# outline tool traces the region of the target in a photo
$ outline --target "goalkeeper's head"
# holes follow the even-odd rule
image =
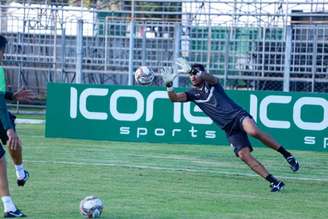
[[[200,64],[193,64],[189,73],[191,82],[193,86],[200,86],[202,85],[204,81],[201,76],[202,74],[206,72],[204,65]]]
[[[193,64],[191,67],[191,69],[189,73],[190,75],[194,75],[200,72],[206,72],[206,70],[204,66],[205,65],[199,64]]]

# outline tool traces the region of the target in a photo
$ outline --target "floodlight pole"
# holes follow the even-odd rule
[[[212,37],[212,24],[210,16],[211,10],[211,3],[209,0],[208,5],[209,3],[208,8],[208,27],[207,44],[207,69],[209,70],[211,62],[211,57],[212,51],[211,47],[212,41],[211,43]]]
[[[62,25],[62,29],[61,27],[62,32],[61,39],[61,61],[60,59],[61,65],[61,73],[60,82],[64,82],[64,78],[65,70],[64,71],[65,65],[65,55],[66,39],[66,30],[63,26],[63,23]]]
[[[284,30],[285,48],[284,70],[283,79],[283,91],[285,92],[289,92],[290,90],[290,74],[291,56],[291,41],[292,27],[288,25],[288,12],[289,8],[288,5],[288,1],[286,2],[285,15],[284,23],[285,27]]]
[[[291,47],[292,41],[291,43],[292,37],[292,27],[290,26],[286,26],[285,37],[285,54],[284,65],[283,84],[283,91],[285,92],[289,92],[290,90],[290,74],[291,56]]]
[[[314,92],[315,90],[315,81],[316,69],[317,63],[316,65],[317,56],[318,36],[318,30],[317,26],[311,28],[313,28],[313,35],[314,33],[313,40],[313,46],[312,63],[312,69],[311,67],[312,73],[311,92]]]
[[[0,4],[0,30],[2,30],[2,7]]]
[[[134,35],[135,21],[134,23],[135,17],[134,19],[135,13],[135,2],[136,1],[132,0],[131,9],[132,10],[131,13],[130,30],[129,41],[129,61],[128,72],[129,70],[128,79],[128,84],[130,87],[133,83],[133,55],[134,39]]]
[[[181,35],[181,27],[179,23],[177,23],[175,24],[174,33],[174,40],[175,38],[174,47],[174,55],[173,53],[174,58],[173,62],[176,63],[175,62],[179,56],[180,47]],[[176,87],[180,86],[179,85],[179,77],[177,77],[173,82],[173,86]],[[174,65],[173,70],[176,75],[177,72],[177,67],[175,63]]]
[[[229,54],[228,56],[229,48],[230,39],[231,33],[230,35],[227,31],[226,36],[224,51],[224,71],[223,86],[226,90],[227,87],[228,74]]]
[[[83,36],[83,20],[81,19],[79,19],[77,24],[77,28],[76,45],[76,72],[75,83],[81,83],[82,79],[82,54]]]

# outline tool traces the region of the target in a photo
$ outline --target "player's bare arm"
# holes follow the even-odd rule
[[[25,101],[30,102],[34,97],[32,90],[25,89],[21,89],[16,92],[12,94],[14,95],[13,96],[15,100],[20,101]]]
[[[218,79],[214,76],[213,75],[206,72],[202,72],[200,75],[201,79],[205,80],[208,84],[213,85],[217,84],[218,83]]]
[[[186,93],[176,93],[173,89],[172,91],[168,91],[168,95],[170,100],[173,102],[185,102],[187,101],[187,97]]]
[[[14,129],[10,128],[12,129],[8,129],[6,133],[7,133],[8,139],[8,147],[12,150],[16,150],[19,146],[20,148],[21,142]]]

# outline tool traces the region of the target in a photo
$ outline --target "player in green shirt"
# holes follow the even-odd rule
[[[22,160],[21,142],[16,132],[15,128],[14,119],[13,115],[9,113],[6,104],[6,98],[18,98],[18,99],[31,96],[29,91],[20,91],[14,94],[5,91],[5,79],[3,69],[2,70],[2,76],[0,73],[0,81],[1,83],[0,88],[3,90],[0,90],[0,135],[1,141],[5,144],[7,143],[10,153],[16,166],[17,171],[17,166],[22,169],[18,171],[22,176],[23,174],[22,178],[18,178],[17,183],[23,179],[24,183],[25,183],[29,176],[26,170],[24,170]],[[5,155],[5,151],[3,147],[0,142],[0,196],[3,203],[4,209],[4,217],[7,218],[26,217],[19,209],[17,209],[10,195],[7,174]],[[6,38],[0,35],[0,64],[2,61],[5,49],[7,42]]]
[[[22,148],[20,144],[18,147],[14,149],[10,147],[8,147],[11,156],[16,169],[17,183],[18,186],[24,186],[27,181],[29,177],[29,172],[24,169],[22,154]],[[0,66],[0,92],[4,94],[4,98],[7,100],[13,100],[20,101],[25,100],[29,101],[32,96],[31,90],[27,90],[23,89],[18,91],[14,93],[7,91],[6,87],[5,72],[2,66]],[[3,144],[6,144],[8,138],[5,132],[4,126],[0,124],[0,138]],[[14,129],[15,129],[15,120],[16,118],[12,113],[8,112],[9,114],[9,119],[12,124]],[[1,37],[0,35],[0,39],[1,41]]]
[[[16,148],[7,147],[11,156],[15,166],[17,179],[17,185],[20,186],[24,186],[29,177],[29,172],[27,172],[24,168],[22,154],[22,149],[21,144]],[[2,66],[0,66],[0,92],[3,92],[5,96],[4,96],[6,100],[26,101],[30,101],[33,96],[31,91],[30,90],[22,89],[14,93],[7,91],[6,86],[5,72]],[[7,144],[6,143],[8,139],[3,126],[2,127],[0,123],[0,138],[3,144]],[[0,35],[0,39],[1,47],[5,48],[7,42],[6,38]],[[15,129],[15,116],[9,112],[9,118],[12,124],[14,129]]]

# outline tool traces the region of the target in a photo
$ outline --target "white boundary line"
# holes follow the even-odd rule
[[[23,119],[17,118],[16,120],[15,118],[15,123],[18,124],[45,124],[45,120],[37,119]]]
[[[89,165],[96,166],[101,166],[122,167],[126,168],[147,169],[156,170],[177,171],[181,171],[199,173],[212,173],[224,175],[235,176],[260,177],[258,175],[238,172],[217,171],[207,170],[195,169],[181,168],[161,167],[157,166],[139,165],[117,164],[113,163],[93,162],[86,162],[64,161],[52,161],[38,160],[40,161],[34,160],[25,160],[25,162],[30,163],[52,164],[74,165],[79,166],[91,166]],[[290,179],[304,181],[315,181],[328,182],[328,178],[319,178],[288,176],[278,176],[286,179]]]

